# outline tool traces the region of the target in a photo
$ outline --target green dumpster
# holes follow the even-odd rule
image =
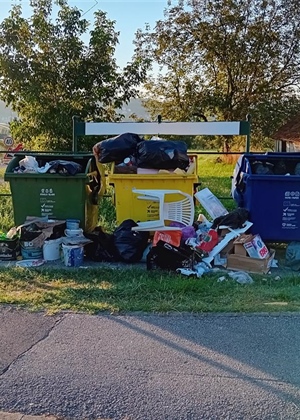
[[[58,173],[15,173],[14,169],[19,166],[19,162],[25,158],[25,154],[18,154],[11,160],[7,167],[4,177],[5,181],[9,181],[12,197],[14,220],[16,225],[23,224],[27,216],[44,217],[61,220],[70,219],[79,219],[81,228],[88,232],[93,230],[97,226],[98,220],[98,200],[105,191],[105,176],[103,167],[96,160],[92,154],[78,155],[34,154],[28,152],[26,155],[34,156],[38,163],[39,167],[43,167],[48,162],[56,160],[61,160],[74,162],[80,164],[82,168],[82,172],[72,175],[62,175]]]

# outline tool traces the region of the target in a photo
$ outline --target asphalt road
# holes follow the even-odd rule
[[[159,420],[196,419],[300,419],[300,315],[151,315],[138,314],[125,316],[103,315],[63,314],[53,317],[5,308],[0,309],[0,410],[35,415],[48,413],[67,419]]]

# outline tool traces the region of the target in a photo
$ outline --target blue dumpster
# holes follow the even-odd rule
[[[258,233],[266,241],[282,242],[295,241],[300,241],[300,153],[280,153],[250,154],[241,155],[235,167],[232,179],[232,195],[238,206],[246,208],[250,212],[249,220],[254,223],[251,230],[254,234]]]

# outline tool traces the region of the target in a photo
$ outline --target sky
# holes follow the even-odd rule
[[[167,5],[167,0],[113,0],[108,1],[96,0],[68,0],[69,5],[78,7],[85,15],[84,17],[92,23],[93,21],[93,13],[99,9],[107,12],[107,17],[112,20],[116,21],[115,26],[115,30],[120,32],[119,40],[119,44],[116,50],[116,55],[117,63],[120,67],[124,67],[129,60],[130,62],[134,49],[133,42],[135,33],[139,28],[144,29],[147,22],[152,29],[155,26],[155,22],[163,18],[163,12]],[[25,18],[31,15],[31,9],[29,5],[29,0],[0,0],[0,21],[7,17],[12,3],[22,3],[23,12]]]

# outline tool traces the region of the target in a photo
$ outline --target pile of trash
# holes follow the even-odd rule
[[[22,225],[16,227],[12,227],[7,233],[2,232],[0,238],[0,261],[17,261],[16,265],[24,267],[41,265],[48,261],[64,261],[66,266],[81,266],[84,256],[84,246],[92,241],[84,236],[83,229],[78,228],[80,221],[72,219],[62,220],[50,220],[46,217],[32,217],[28,216]]]
[[[81,165],[73,161],[61,160],[57,159],[46,162],[42,167],[34,156],[27,155],[19,161],[19,165],[13,169],[13,173],[27,173],[31,174],[38,173],[43,173],[66,175],[75,175],[78,173],[82,173],[83,169]]]
[[[177,140],[175,141],[166,140],[156,137],[149,140],[145,140],[134,133],[125,133],[118,136],[105,140],[101,141],[94,145],[93,152],[100,163],[108,163],[115,162],[114,173],[122,173],[127,174],[131,173],[140,174],[148,173],[150,168],[152,173],[167,173],[188,174],[193,173],[195,166],[195,161],[188,156],[186,142]]]
[[[93,241],[86,246],[86,255],[89,259],[100,262],[105,262],[121,261],[125,263],[145,262],[148,270],[166,270],[189,276],[201,277],[215,267],[220,267],[238,271],[244,271],[252,273],[267,273],[274,262],[275,251],[267,248],[260,236],[247,233],[253,224],[248,221],[249,213],[246,209],[238,208],[230,212],[226,210],[218,199],[211,193],[209,189],[205,188],[194,195],[209,214],[216,215],[211,222],[203,214],[199,215],[198,220],[190,226],[181,225],[177,222],[170,222],[166,230],[157,230],[153,232],[138,230],[139,224],[130,219],[123,221],[119,227],[111,234],[105,233],[100,226],[93,232],[86,236]]]

